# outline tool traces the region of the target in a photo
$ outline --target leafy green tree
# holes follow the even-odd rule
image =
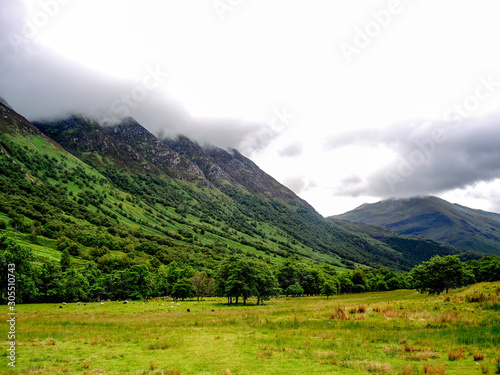
[[[231,270],[233,262],[234,264],[238,258],[232,257],[220,263],[216,271],[215,278],[215,295],[222,297],[228,297],[228,304],[231,304],[233,296],[228,291],[228,280]]]
[[[436,256],[414,268],[411,272],[415,288],[421,292],[427,292],[433,294],[440,294],[444,289],[447,294],[450,288],[456,288],[461,286],[470,284],[474,282],[474,276],[471,270],[468,270],[456,255],[451,255],[443,257]]]
[[[171,291],[171,286],[168,282],[167,279],[167,275],[165,270],[159,268],[159,269],[154,270],[156,271],[152,274],[152,283],[153,295],[160,296],[166,296],[170,295]]]
[[[71,267],[67,272],[64,273],[62,281],[63,299],[68,302],[86,301],[88,299],[88,295],[90,288],[88,280],[78,271]]]
[[[300,283],[302,281],[304,273],[303,271],[303,267],[296,259],[292,258],[288,258],[278,270],[277,275],[280,287],[285,290],[290,286],[298,282]]]
[[[63,279],[60,265],[56,263],[52,262],[47,262],[42,265],[37,274],[38,274],[36,281],[39,294],[39,302],[62,302],[64,292]]]
[[[61,270],[62,268],[63,272],[70,268],[71,262],[71,257],[68,249],[67,248],[63,250],[60,262]]]
[[[325,281],[325,277],[323,271],[318,267],[314,266],[310,266],[304,269],[305,273],[300,283],[304,290],[304,293],[308,295],[316,295],[320,294]]]
[[[302,295],[304,292],[304,290],[301,285],[297,282],[295,284],[291,285],[285,290],[285,294],[287,295],[298,296]]]
[[[492,255],[482,257],[477,263],[478,265],[476,272],[475,271],[477,281],[496,281],[500,280],[500,256]]]
[[[36,300],[38,292],[35,281],[36,277],[34,268],[32,262],[34,260],[31,249],[17,244],[6,236],[2,236],[0,239],[0,278],[2,287],[0,289],[0,303],[7,303],[9,274],[8,269],[13,269],[13,273],[15,278],[15,291],[16,303],[30,302]]]
[[[332,279],[325,281],[321,290],[321,293],[327,296],[327,300],[328,299],[330,295],[336,294],[338,291],[338,281],[333,279]]]
[[[339,280],[340,288],[340,292],[343,293],[350,293],[354,289],[354,285],[351,279],[351,274],[347,272],[340,275],[338,279]]]
[[[255,296],[258,304],[263,301],[268,299],[272,296],[277,296],[280,292],[279,285],[270,267],[262,261],[258,260],[243,258],[231,257],[220,264],[216,273],[215,282],[215,290],[217,295],[228,297],[228,303],[232,303],[233,297],[237,302],[240,296],[243,300],[244,306],[249,298]]]
[[[278,297],[281,293],[281,288],[279,288],[279,284],[277,279],[274,274],[270,266],[260,261],[256,262],[256,276],[255,274],[257,305],[261,302],[268,300],[272,297]]]
[[[171,294],[174,300],[178,300],[179,299],[184,300],[184,299],[193,297],[192,285],[188,278],[183,278],[175,283],[172,288],[172,292]]]
[[[353,271],[352,278],[352,282],[354,285],[354,290],[358,292],[363,292],[366,290],[367,286],[367,278],[363,269],[358,267]]]
[[[256,275],[256,271],[254,265],[254,261],[249,259],[241,258],[231,267],[227,282],[226,289],[227,294],[235,297],[237,303],[240,296],[242,297],[244,306],[246,304],[247,299],[257,294]]]
[[[212,294],[214,290],[214,279],[210,278],[205,272],[197,272],[191,277],[190,281],[192,285],[193,294],[197,297],[197,301],[204,299],[202,298]]]
[[[133,265],[132,267],[116,273],[119,277],[117,288],[119,295],[121,299],[134,299],[136,300],[148,297],[150,293],[150,276],[149,271],[146,265]]]

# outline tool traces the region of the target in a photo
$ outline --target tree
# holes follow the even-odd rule
[[[194,294],[197,298],[197,301],[204,299],[202,298],[212,294],[214,290],[214,279],[208,277],[205,272],[198,272],[193,275],[190,280]]]
[[[300,283],[304,290],[304,293],[308,295],[317,295],[321,293],[321,289],[324,284],[325,280],[324,274],[318,267],[314,266],[310,266],[304,269],[305,273]]]
[[[439,294],[445,289],[447,294],[450,288],[456,288],[461,286],[470,284],[474,282],[474,276],[471,270],[468,270],[456,255],[444,256],[446,257],[435,256],[428,261],[414,268],[411,272],[415,288],[421,292],[427,292],[433,294]]]
[[[338,292],[338,281],[333,279],[332,279],[325,281],[321,290],[321,293],[327,296],[327,298],[328,300],[329,296],[334,294]]]
[[[288,258],[284,263],[279,269],[277,275],[278,280],[281,288],[285,290],[290,286],[298,282],[302,281],[304,273],[303,271],[303,267],[297,260],[293,258]]]
[[[73,268],[71,268],[63,275],[63,299],[68,302],[72,302],[83,301],[87,300],[90,287],[88,281],[81,273],[77,271]]]
[[[343,293],[349,293],[353,290],[354,286],[354,285],[351,279],[351,274],[349,273],[344,273],[339,276],[340,291]]]
[[[353,271],[352,278],[352,282],[354,285],[354,290],[357,292],[364,292],[367,286],[367,278],[364,271],[362,269],[358,267]]]
[[[287,295],[298,296],[302,295],[304,292],[304,290],[298,282],[294,283],[296,284],[291,285],[285,290],[285,294]]]
[[[174,300],[178,300],[179,299],[183,300],[186,298],[190,298],[193,296],[192,285],[188,279],[187,278],[183,278],[174,284],[172,288],[172,292],[171,294]]]
[[[57,263],[53,262],[47,262],[42,265],[38,272],[38,275],[36,279],[39,293],[39,298],[41,302],[59,302],[61,301],[64,290],[61,268]]]
[[[268,265],[261,261],[252,259],[232,257],[220,264],[216,274],[215,283],[215,290],[218,296],[224,296],[228,298],[228,303],[232,303],[232,299],[235,298],[237,304],[239,297],[242,297],[244,306],[249,297],[257,296],[257,304],[268,299],[272,296],[277,296],[281,292],[276,278]]]
[[[68,249],[67,248],[63,250],[60,262],[61,268],[63,271],[63,272],[65,271],[70,267],[71,263],[71,257]]]
[[[229,277],[227,281],[226,292],[230,295],[236,297],[236,304],[240,295],[243,300],[243,304],[246,305],[246,301],[251,297],[257,295],[256,271],[253,260],[242,258],[240,258],[230,269]]]
[[[25,246],[20,246],[10,239],[4,236],[0,237],[0,277],[2,288],[0,288],[0,301],[2,304],[7,303],[9,275],[14,275],[15,279],[15,302],[18,303],[34,301],[38,293],[35,282],[36,279],[35,270],[32,264],[33,256],[31,250]],[[12,273],[8,272],[7,269],[13,269]],[[13,267],[8,265],[14,265]]]
[[[273,296],[277,298],[281,293],[277,279],[268,265],[262,262],[256,262],[256,287],[257,305]]]

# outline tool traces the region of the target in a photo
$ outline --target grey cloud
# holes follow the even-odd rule
[[[99,120],[106,119],[113,121],[126,116],[132,116],[153,133],[171,137],[182,134],[202,143],[207,143],[226,148],[236,148],[247,155],[265,147],[278,135],[269,124],[251,122],[235,119],[196,119],[189,116],[183,105],[172,98],[165,95],[163,91],[152,89],[142,90],[146,95],[143,100],[124,103],[123,98],[131,96],[132,90],[141,88],[143,76],[139,81],[126,81],[108,77],[55,54],[30,41],[15,48],[9,41],[8,35],[22,35],[23,9],[20,2],[16,0],[2,0],[2,12],[0,19],[0,95],[19,113],[31,120],[63,117],[71,113],[80,113]],[[157,70],[162,74],[168,72],[168,62],[156,61],[144,67],[144,75]]]
[[[364,181],[353,184],[338,185],[334,193],[345,196],[357,196],[361,194],[384,197],[402,197],[418,195],[438,194],[452,189],[461,188],[483,181],[488,182],[500,177],[500,126],[500,117],[496,118],[464,120],[460,127],[444,122],[418,122],[410,124],[407,128],[400,126],[378,134],[370,133],[363,137],[363,131],[344,136],[346,141],[374,147],[382,145],[392,149],[398,154],[398,158],[388,165],[383,166],[366,177]],[[329,148],[341,147],[334,141],[327,144]]]
[[[296,142],[287,146],[281,150],[279,151],[279,155],[283,157],[296,157],[301,155],[303,151],[303,146],[300,142]]]
[[[284,184],[286,186],[290,189],[297,194],[299,194],[307,190],[315,187],[316,183],[315,182],[310,180],[305,176],[292,176],[294,177],[289,177],[285,179]]]

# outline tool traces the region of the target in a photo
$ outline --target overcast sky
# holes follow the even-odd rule
[[[226,148],[236,148],[315,207],[323,215],[339,214],[365,203],[392,197],[434,195],[471,207],[500,212],[500,29],[498,0],[383,0],[336,1],[328,0],[88,0],[1,0],[0,29],[0,94],[14,109],[32,120],[79,112],[110,122],[129,114],[152,132],[169,136],[181,133],[201,143],[209,143]]]

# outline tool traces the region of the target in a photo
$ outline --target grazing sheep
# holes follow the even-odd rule
[[[210,311],[215,312],[213,309]]]
[[[80,303],[82,302],[78,302],[78,305],[82,304]]]
[[[124,304],[128,304],[130,302],[127,300],[122,303]]]
[[[58,307],[61,309],[64,307],[60,306]]]
[[[65,302],[63,302],[62,305],[67,305],[67,303]]]
[[[187,309],[187,312],[190,312],[190,309]]]

